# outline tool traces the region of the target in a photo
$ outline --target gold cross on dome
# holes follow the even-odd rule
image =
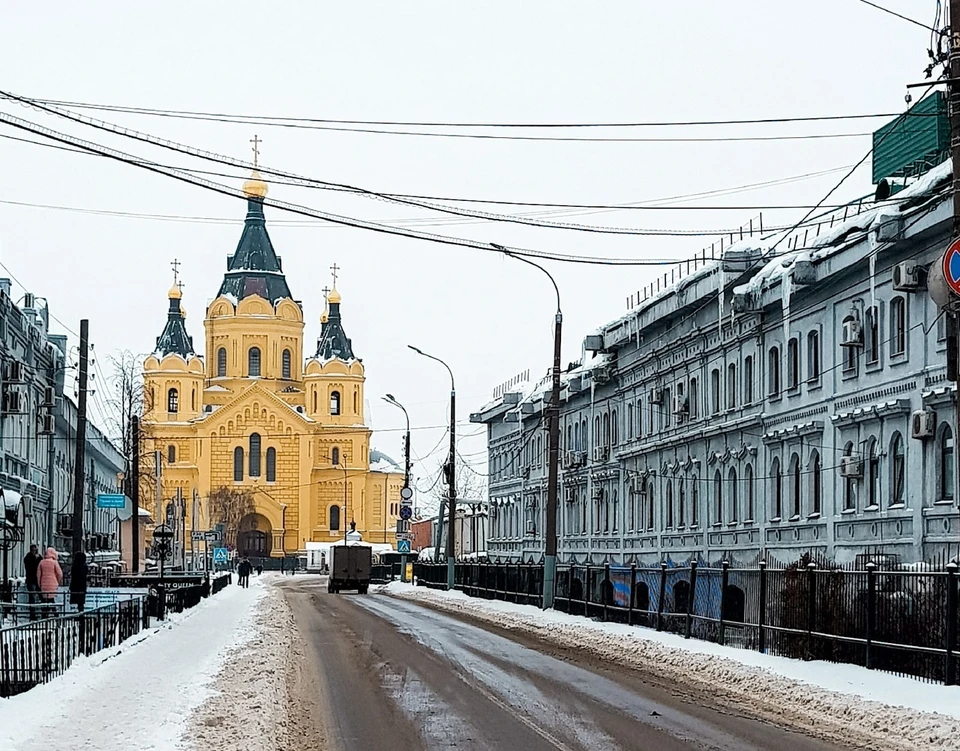
[[[333,280],[333,285],[336,289],[337,273],[341,269],[335,262],[330,268],[332,272]]]
[[[178,259],[175,258],[170,265],[173,270],[174,274],[174,283],[178,285],[179,273],[179,268],[181,264]]]
[[[258,150],[259,143],[262,143],[262,139],[259,139],[257,135],[255,134],[254,138],[249,141],[253,144],[252,148],[254,156],[254,169],[258,169],[259,148]]]

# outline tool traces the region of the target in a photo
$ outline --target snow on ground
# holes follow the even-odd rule
[[[960,687],[929,684],[855,666],[821,662],[806,662],[693,640],[647,628],[598,622],[556,611],[543,611],[531,606],[471,598],[458,591],[448,592],[394,582],[375,589],[393,596],[417,601],[444,610],[465,615],[512,630],[522,631],[563,647],[655,675],[667,681],[713,692],[719,700],[741,706],[779,722],[822,737],[860,741],[872,749],[960,749]]]
[[[266,593],[252,619],[254,633],[248,641],[235,647],[212,686],[214,692],[191,716],[185,738],[185,748],[191,751],[208,751],[212,749],[228,749],[232,751],[262,751],[267,738],[271,749],[285,749],[293,742],[286,709],[289,705],[286,678],[296,630],[291,611],[278,590],[269,583],[279,575],[266,573],[262,578],[252,578],[250,582],[266,581]]]
[[[205,712],[214,702],[210,687],[232,654],[255,639],[262,624],[261,612],[276,603],[275,596],[261,579],[253,579],[250,589],[240,589],[235,583],[191,609],[172,616],[110,650],[104,650],[88,658],[79,657],[65,674],[21,695],[0,701],[0,747],[6,751],[34,751],[39,748],[102,751],[178,751],[185,747],[180,740],[189,728],[190,712],[199,707]],[[250,676],[252,685],[271,698],[257,673]],[[220,742],[209,747],[233,748]]]

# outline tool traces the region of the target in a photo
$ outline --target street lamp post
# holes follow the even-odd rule
[[[410,490],[410,471],[411,467],[410,458],[410,420],[409,415],[405,407],[397,401],[395,397],[391,394],[386,394],[383,398],[386,402],[401,409],[405,415],[406,423],[406,430],[404,444],[404,489],[401,493],[402,501],[405,502]],[[401,581],[406,583],[407,579],[406,570],[407,558],[406,554],[401,554]]]
[[[446,368],[450,376],[451,381],[450,402],[450,424],[449,431],[450,437],[449,456],[444,469],[447,474],[449,523],[447,541],[447,583],[448,589],[454,589],[455,555],[456,471],[456,433],[455,429],[456,421],[456,398],[455,383],[453,373],[449,366],[442,360],[434,356],[430,355],[415,347],[408,345],[409,348],[418,354],[438,362]]]
[[[552,374],[552,389],[548,427],[548,492],[546,514],[544,573],[542,597],[543,609],[553,608],[555,589],[557,545],[557,524],[559,464],[559,429],[562,316],[559,288],[551,274],[542,266],[526,258],[516,255],[503,246],[491,243],[492,247],[515,259],[535,267],[547,275],[554,287],[557,299],[554,335],[554,356]]]

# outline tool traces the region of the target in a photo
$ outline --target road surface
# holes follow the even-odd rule
[[[661,751],[712,749],[727,751],[821,751],[838,748],[756,720],[706,705],[707,698],[684,695],[675,687],[664,687],[634,671],[604,668],[573,652],[547,646],[518,634],[502,634],[416,604],[380,595],[327,594],[325,580],[310,576],[287,580],[280,585],[294,612],[305,650],[300,727],[310,723],[319,743],[306,743],[304,747],[354,751],[404,751],[453,749],[550,751],[637,749]]]

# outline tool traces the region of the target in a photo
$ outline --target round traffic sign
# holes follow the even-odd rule
[[[406,521],[410,519],[412,515],[412,508],[409,506],[401,506],[399,513],[400,519]]]
[[[409,486],[405,486],[400,490],[400,495],[403,500],[410,500],[413,496],[413,490]]]
[[[942,264],[942,269],[946,283],[954,294],[960,295],[960,239],[952,242],[944,254]]]

